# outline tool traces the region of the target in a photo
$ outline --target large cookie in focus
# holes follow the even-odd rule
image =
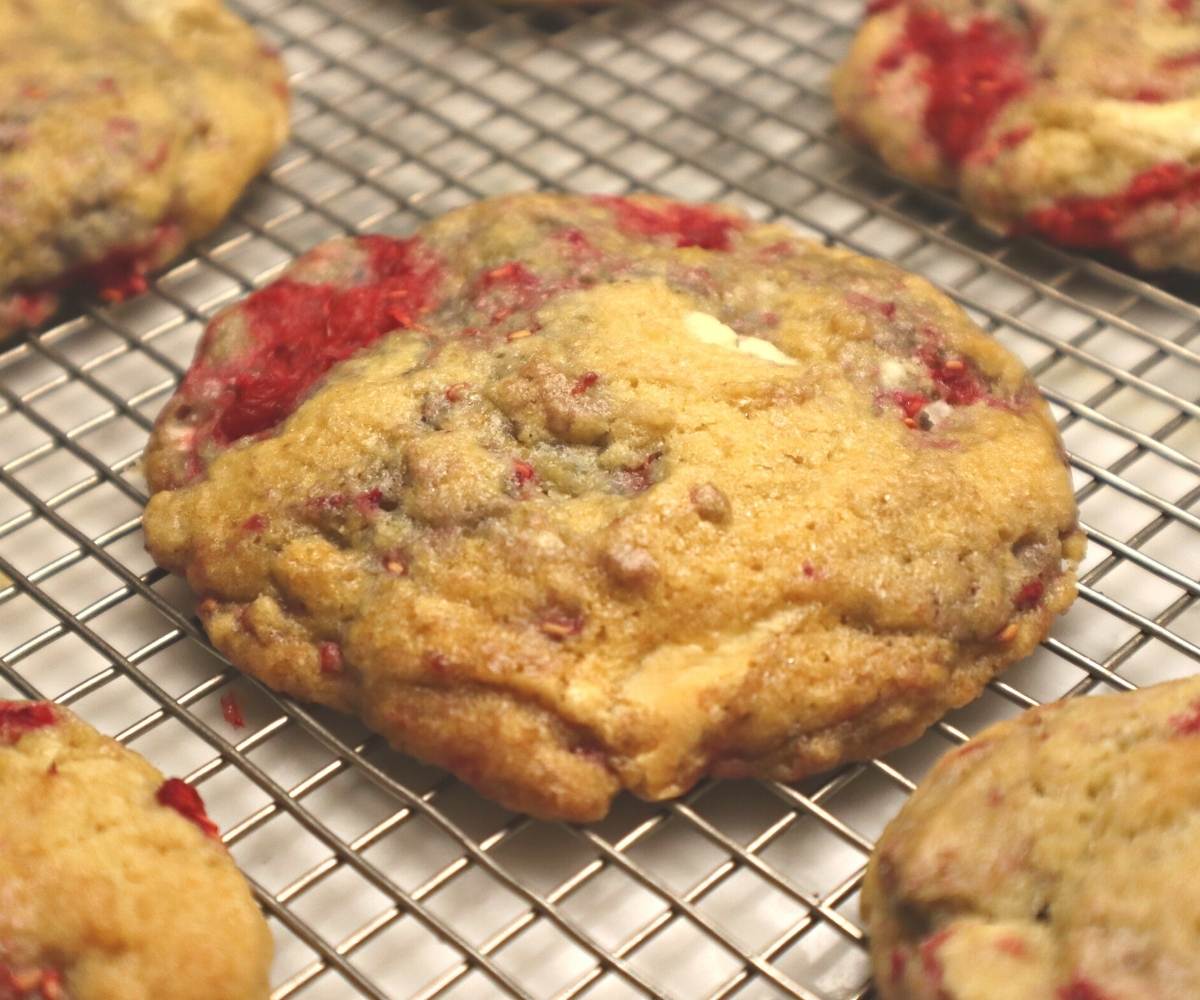
[[[146,274],[173,258],[187,242],[211,231],[282,143],[287,129],[288,103],[283,68],[276,54],[217,0],[0,0],[0,336],[43,322],[56,310],[60,293],[90,288],[112,302],[145,289]]]
[[[595,819],[621,787],[653,800],[682,793],[706,773],[791,779],[906,743],[1036,645],[1073,597],[1082,539],[1057,429],[1021,364],[922,279],[719,208],[657,200],[527,194],[478,203],[432,221],[408,241],[372,236],[331,241],[297,261],[282,278],[214,319],[180,388],[161,414],[145,457],[152,493],[144,528],[154,559],[190,580],[211,640],[238,666],[281,691],[357,713],[399,747],[446,767],[503,804],[541,816]]]

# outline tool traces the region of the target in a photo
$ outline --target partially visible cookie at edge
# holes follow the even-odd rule
[[[1185,0],[874,0],[843,64],[835,73],[833,93],[839,117],[849,132],[869,145],[897,172],[927,185],[957,189],[969,211],[988,225],[1015,234],[1033,234],[1068,247],[1114,252],[1145,268],[1200,268],[1200,53],[1200,4]]]
[[[1035,709],[990,728],[940,761],[879,839],[862,891],[880,1000],[1189,1000],[1200,995],[1200,964],[1194,944],[1200,904],[1200,677],[1124,694],[1074,699]]]
[[[266,1000],[272,948],[270,932],[194,788],[177,779],[166,779],[140,756],[96,732],[64,708],[49,703],[0,701],[0,960],[0,998],[16,1000]]]
[[[81,0],[71,3],[0,0],[0,287],[0,336],[41,324],[55,312],[61,295],[71,290],[94,291],[110,302],[144,290],[147,274],[174,258],[187,242],[211,231],[282,143],[287,130],[288,102],[284,71],[278,55],[218,0]]]
[[[723,209],[654,199],[525,194],[481,202],[442,216],[405,241],[376,236],[333,240],[300,259],[279,280],[214,319],[180,388],[161,413],[145,457],[152,495],[144,520],[148,547],[159,564],[188,577],[209,637],[238,667],[295,696],[355,712],[397,746],[443,766],[510,807],[542,816],[596,819],[622,787],[653,800],[683,793],[705,774],[791,779],[904,744],[1035,646],[1075,595],[1074,571],[1083,543],[1056,425],[1020,363],[921,278]]]

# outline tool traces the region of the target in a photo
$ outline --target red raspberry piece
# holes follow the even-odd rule
[[[173,809],[200,828],[208,836],[219,841],[219,828],[207,815],[202,798],[192,786],[177,778],[170,778],[163,782],[156,794],[156,799],[160,804]]]
[[[37,729],[54,725],[59,721],[54,705],[48,702],[0,701],[0,743],[14,744],[26,733]]]

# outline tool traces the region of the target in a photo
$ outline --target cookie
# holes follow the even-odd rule
[[[50,703],[0,701],[0,958],[0,999],[22,1000],[266,1000],[272,945],[268,928],[195,790],[179,779],[166,779],[140,756],[101,735],[66,710]]]
[[[1192,678],[1121,695],[1075,699],[1036,709],[988,729],[938,763],[881,837],[867,871],[862,898],[871,936],[871,950],[880,1000],[1188,1000],[1200,995],[1200,963],[1194,945],[1200,918],[1200,888],[1193,865],[1200,865],[1200,679]]]
[[[1071,599],[1082,539],[1056,427],[1021,364],[922,279],[723,209],[652,199],[525,194],[481,202],[434,220],[406,241],[374,236],[334,240],[300,259],[280,279],[214,319],[181,386],[159,417],[144,459],[152,495],[144,520],[148,547],[159,564],[188,577],[211,641],[237,665],[282,692],[357,713],[398,747],[443,766],[509,807],[544,817],[597,819],[621,787],[653,800],[683,793],[705,774],[794,778],[904,744],[1034,646]]]
[[[146,288],[146,275],[174,257],[186,243],[215,228],[252,177],[260,171],[285,138],[287,123],[287,93],[281,60],[216,0],[77,0],[71,3],[0,0],[0,281],[0,336],[41,323],[56,311],[60,294],[74,288],[96,290],[104,300],[117,301]]]
[[[874,0],[846,59],[834,75],[833,96],[845,129],[875,149],[893,170],[923,184],[958,190],[967,208],[984,224],[1014,234],[1033,234],[1068,247],[1113,252],[1144,268],[1200,268],[1200,70],[1200,4],[1190,0]]]

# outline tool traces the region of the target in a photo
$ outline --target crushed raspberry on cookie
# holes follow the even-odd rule
[[[881,399],[890,399],[899,411],[906,426],[919,431],[930,431],[938,428],[942,418],[952,410],[982,403],[992,407],[1019,412],[1029,404],[1028,394],[1023,391],[1007,394],[997,388],[970,359],[946,351],[929,330],[922,330],[922,343],[916,353],[915,364],[907,365],[893,359],[887,359],[881,367],[880,376],[886,387],[878,394]]]
[[[441,269],[416,241],[396,241],[369,235],[356,241],[366,258],[364,281],[343,289],[328,283],[281,281],[253,294],[246,302],[244,316],[246,345],[236,358],[237,365],[194,368],[189,374],[182,391],[207,395],[215,386],[220,393],[213,435],[224,444],[270,429],[292,412],[303,393],[334,364],[350,356],[391,330],[411,328],[431,305]]]
[[[1035,608],[1041,601],[1045,591],[1045,585],[1039,578],[1030,581],[1023,585],[1014,598],[1014,605],[1018,610],[1025,611]]]
[[[949,929],[943,929],[921,942],[918,948],[921,966],[930,984],[936,993],[941,994],[945,975],[939,952],[952,935],[953,931]]]
[[[626,198],[598,195],[594,200],[612,210],[621,229],[632,234],[648,236],[665,236],[673,239],[678,247],[697,247],[708,250],[725,251],[731,247],[731,233],[743,228],[744,223],[737,218],[710,207],[676,203],[653,206]]]
[[[1059,989],[1056,995],[1056,1000],[1112,1000],[1112,998],[1091,980],[1080,977]]]
[[[1176,734],[1183,736],[1188,736],[1200,734],[1200,701],[1188,707],[1188,711],[1170,717],[1169,723]]]
[[[0,1000],[70,1000],[64,988],[62,973],[56,969],[49,967],[14,966],[0,962]]]
[[[112,248],[100,259],[79,264],[57,277],[34,288],[25,287],[13,293],[14,308],[21,313],[22,325],[34,326],[53,314],[60,294],[72,288],[82,288],[95,291],[106,302],[117,303],[145,291],[148,286],[147,275],[177,254],[186,241],[185,233],[173,220],[157,224],[149,238],[137,244]]]
[[[926,60],[920,75],[929,92],[923,117],[925,129],[950,163],[959,164],[976,148],[1002,107],[1029,87],[1026,38],[1004,24],[984,18],[973,19],[963,30],[955,30],[939,12],[916,7],[910,10],[902,39],[880,59],[879,69],[885,73],[899,68],[910,56],[919,55]]]
[[[178,252],[185,240],[181,227],[175,221],[164,221],[158,225],[149,239],[139,246],[115,248],[99,261],[85,265],[60,280],[59,288],[77,285],[96,288],[106,302],[120,302],[147,289],[147,274]]]
[[[1103,197],[1072,197],[1030,212],[1015,228],[1021,231],[1042,235],[1066,246],[1118,250],[1125,250],[1129,242],[1128,227],[1141,211],[1158,206],[1170,209],[1175,215],[1200,204],[1200,169],[1191,169],[1176,162],[1152,168],[1136,176],[1124,191]]]
[[[57,721],[57,711],[53,703],[43,702],[0,701],[0,743],[14,743],[27,733],[44,727],[53,726]]]
[[[207,815],[202,798],[192,786],[177,778],[171,778],[164,781],[157,791],[155,797],[160,804],[174,810],[196,825],[204,833],[211,838],[220,840],[219,828]]]
[[[344,669],[343,655],[340,647],[336,642],[324,641],[319,644],[318,650],[320,669],[323,674],[338,675],[342,673]]]

